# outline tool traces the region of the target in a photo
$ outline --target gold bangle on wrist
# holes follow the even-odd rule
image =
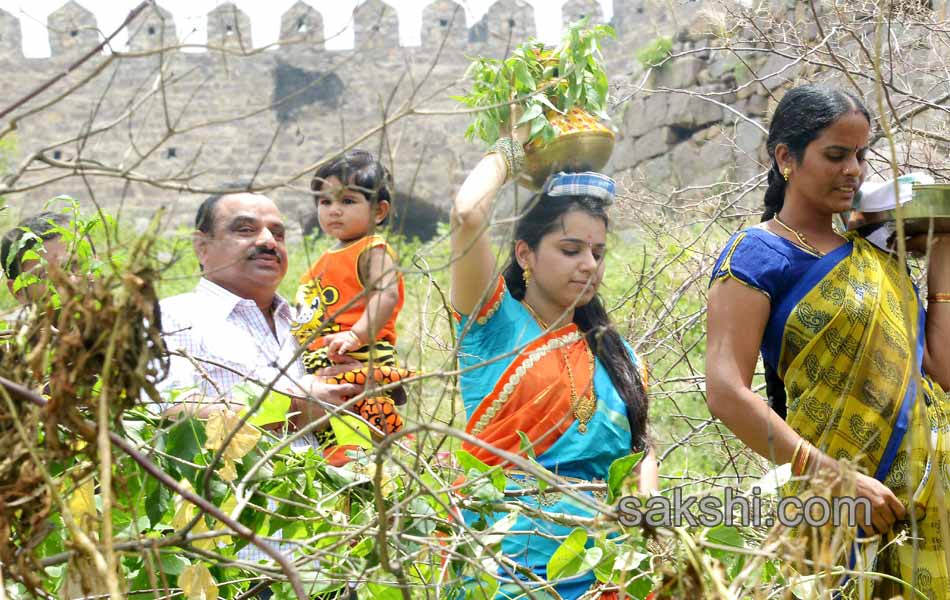
[[[799,442],[793,457],[791,468],[792,475],[796,476],[800,476],[806,473],[810,460],[811,451],[813,447],[810,443],[801,438]]]
[[[809,462],[810,464],[811,453],[814,447],[809,443],[807,441],[803,447],[802,457],[800,461],[801,463],[799,475],[803,475],[808,472]]]
[[[801,452],[804,439],[800,437],[791,457],[790,462],[792,469],[792,473],[795,474],[795,466]]]
[[[950,303],[950,293],[935,293],[928,295],[927,300],[932,303]]]
[[[491,147],[486,154],[496,153],[500,155],[506,166],[506,181],[516,176],[523,168],[525,157],[524,149],[521,144],[509,137],[501,137]]]

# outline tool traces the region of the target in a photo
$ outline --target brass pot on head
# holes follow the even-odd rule
[[[558,133],[548,144],[536,139],[525,147],[525,164],[518,183],[531,190],[540,190],[551,173],[562,171],[570,172],[599,171],[605,167],[610,158],[615,142],[615,134],[588,112],[578,107],[573,107],[565,116],[552,110],[546,114],[548,120]]]

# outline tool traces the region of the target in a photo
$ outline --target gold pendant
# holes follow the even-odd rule
[[[587,424],[593,416],[596,411],[596,397],[592,396],[584,396],[578,399],[573,409],[574,414],[579,423],[578,430],[581,434],[587,433]]]

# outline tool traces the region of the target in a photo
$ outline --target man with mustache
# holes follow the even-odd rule
[[[208,197],[198,209],[193,244],[203,275],[194,291],[165,299],[160,304],[167,349],[173,353],[168,376],[158,387],[163,390],[190,390],[163,408],[166,415],[188,412],[203,418],[221,409],[239,410],[243,405],[231,398],[232,387],[245,380],[268,384],[275,381],[274,388],[291,396],[292,427],[300,427],[324,415],[320,402],[335,404],[362,391],[361,386],[327,384],[317,377],[306,375],[297,356],[298,346],[290,330],[291,306],[275,292],[287,271],[287,254],[283,219],[275,204],[265,195],[243,192],[231,192]],[[317,444],[315,437],[309,434],[294,441],[295,449]]]

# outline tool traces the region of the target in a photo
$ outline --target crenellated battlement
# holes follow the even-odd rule
[[[421,48],[436,50],[446,38],[445,48],[475,53],[485,51],[504,50],[512,40],[521,41],[536,33],[534,7],[522,0],[497,0],[477,23],[468,28],[465,8],[452,0],[435,0],[423,8],[421,27]],[[101,41],[96,16],[75,0],[70,0],[48,16],[47,25],[52,61],[73,59],[96,46]],[[354,51],[399,49],[399,18],[394,5],[381,0],[364,0],[353,11]],[[323,15],[303,0],[299,0],[280,17],[279,52],[295,53],[301,45],[312,51],[322,51],[326,37],[340,32],[325,32]],[[219,5],[206,16],[207,44],[209,50],[248,51],[260,46],[253,38],[252,24],[247,14],[231,2]],[[128,28],[128,52],[137,53],[174,48],[179,45],[173,14],[158,4],[145,9]],[[23,57],[21,24],[17,17],[0,9],[0,60],[16,60]],[[565,5],[564,18],[572,19],[580,15],[591,15],[596,22],[603,19],[597,0],[571,0]]]
[[[465,93],[464,72],[472,56],[501,57],[536,33],[535,9],[524,0],[498,0],[475,22],[460,0],[433,0],[421,10],[421,46],[399,47],[398,0],[366,0],[353,12],[354,49],[338,50],[327,48],[328,18],[303,0],[294,3],[280,18],[279,39],[265,49],[254,38],[254,22],[235,3],[222,3],[207,15],[207,46],[198,52],[190,39],[184,47],[171,12],[151,4],[129,24],[127,48],[114,48],[116,56],[94,56],[70,72],[64,70],[101,42],[96,16],[72,0],[48,16],[51,58],[24,58],[20,20],[0,10],[0,64],[4,65],[8,83],[0,92],[0,107],[12,106],[50,81],[56,81],[9,114],[16,122],[16,160],[40,155],[53,169],[40,165],[27,170],[4,199],[27,206],[62,193],[126,207],[129,214],[151,215],[157,205],[165,205],[178,222],[186,222],[206,191],[227,182],[249,180],[268,187],[287,215],[302,224],[314,210],[307,183],[311,166],[354,142],[387,158],[392,167],[398,192],[428,206],[445,206],[466,170],[485,150],[461,139],[469,120],[450,96]],[[723,95],[742,72],[725,53],[690,54],[705,33],[689,33],[703,6],[721,6],[721,0],[615,0],[612,21],[619,38],[604,45],[609,75],[617,90],[632,73],[643,74],[635,53],[661,36],[673,36],[681,56],[652,76],[657,87],[709,90]],[[665,160],[675,151],[697,173],[696,160],[732,160],[733,154],[702,145],[710,157],[698,151],[711,130],[729,123],[719,105],[662,94],[643,95],[614,110],[619,137],[611,169],[624,173]],[[567,0],[558,16],[562,23],[584,17],[599,23],[605,18],[598,0]],[[761,115],[768,98],[749,85],[739,94],[716,96],[744,113]],[[50,171],[68,173],[79,159],[99,170],[89,178],[51,176]],[[759,142],[752,132],[741,137],[744,149]],[[792,11],[787,0],[761,0]],[[767,73],[780,69],[766,64]]]

